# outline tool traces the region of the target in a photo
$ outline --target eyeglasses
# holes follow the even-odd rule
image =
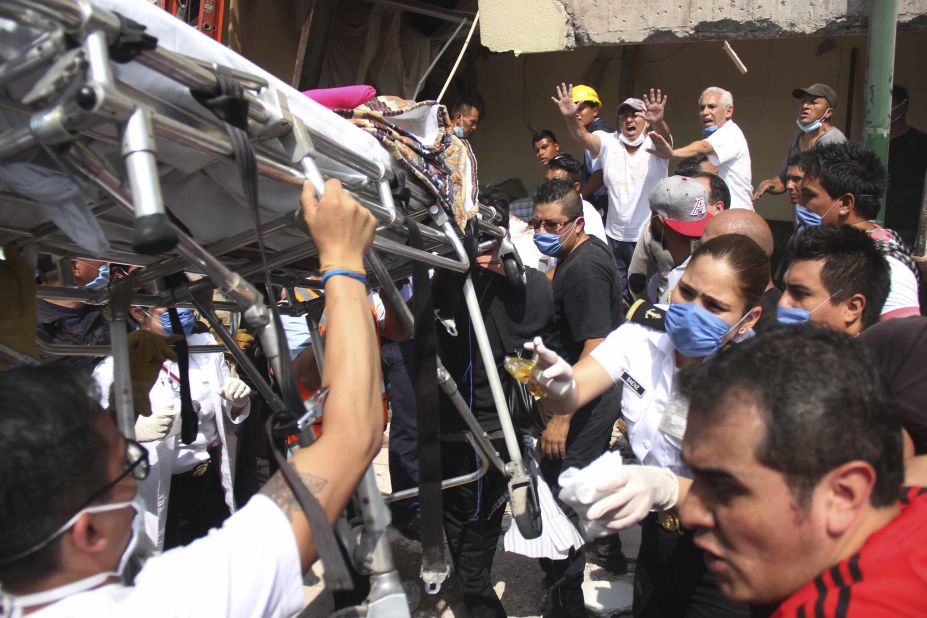
[[[529,221],[529,226],[536,231],[541,228],[550,233],[557,233],[566,225],[576,220],[579,217],[575,217],[564,221],[543,220],[533,219]]]
[[[134,479],[138,481],[144,480],[148,477],[150,470],[150,466],[147,450],[135,440],[126,439],[126,455],[122,473],[90,496],[80,507],[78,511],[91,504],[107,493],[124,478],[131,474]]]

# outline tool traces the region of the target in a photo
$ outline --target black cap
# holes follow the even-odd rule
[[[806,95],[816,97],[823,97],[831,108],[836,107],[837,99],[837,95],[833,88],[825,84],[817,83],[805,88],[799,88],[792,91],[792,96],[799,99]]]

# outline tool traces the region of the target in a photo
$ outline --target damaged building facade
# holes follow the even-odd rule
[[[531,130],[551,129],[558,135],[565,151],[579,155],[550,99],[557,82],[585,83],[596,87],[602,97],[604,118],[613,122],[617,104],[627,96],[640,96],[647,88],[658,87],[669,93],[667,118],[677,143],[684,144],[701,136],[695,110],[699,94],[706,86],[719,85],[734,93],[735,117],[750,142],[754,183],[775,173],[785,155],[787,138],[793,132],[796,104],[791,89],[819,82],[831,84],[840,96],[834,123],[853,140],[862,140],[869,1],[660,0],[480,0],[480,42],[492,52],[473,60],[478,82],[489,112],[472,144],[479,158],[481,183],[520,178],[529,193],[543,177],[530,151]],[[908,123],[927,130],[927,85],[920,63],[927,54],[927,0],[898,0],[895,83],[907,86],[911,96]],[[784,196],[767,196],[757,203],[757,210],[769,219],[789,220],[792,212]],[[722,48],[728,40],[748,70],[742,74]]]

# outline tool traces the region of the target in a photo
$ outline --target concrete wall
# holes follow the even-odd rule
[[[669,95],[667,118],[677,144],[682,145],[701,137],[696,105],[700,91],[712,84],[733,91],[735,107],[734,118],[745,132],[751,148],[754,185],[775,173],[785,155],[788,137],[793,133],[797,106],[791,95],[792,89],[818,82],[830,83],[838,92],[839,100],[834,122],[843,131],[846,127],[851,52],[855,47],[857,56],[853,94],[852,125],[848,137],[861,140],[866,59],[866,38],[862,36],[818,37],[738,41],[733,45],[750,71],[742,76],[723,52],[720,41],[638,46],[633,66],[633,88],[620,96],[639,95],[647,88],[661,86]],[[479,88],[486,100],[487,114],[472,142],[478,159],[480,183],[496,183],[511,177],[521,177],[530,193],[544,176],[531,151],[531,129],[553,129],[566,152],[581,154],[566,132],[562,118],[550,99],[556,82],[594,83],[603,99],[603,116],[613,123],[620,87],[621,48],[585,48],[574,51],[526,55],[490,54],[478,61]],[[899,32],[896,49],[895,82],[907,86],[911,96],[909,123],[927,131],[927,83],[918,62],[927,56],[927,32]],[[771,219],[790,219],[790,208],[784,196],[765,196],[758,204],[758,212]]]
[[[645,0],[480,0],[482,43],[494,51],[538,52],[563,50],[590,45],[610,45],[628,43],[659,43],[680,40],[717,40],[727,38],[763,38],[783,36],[843,34],[863,30],[871,2],[889,0],[821,0],[805,2],[725,0],[688,0],[676,2]],[[910,27],[924,27],[927,23],[927,0],[898,0],[898,21]]]

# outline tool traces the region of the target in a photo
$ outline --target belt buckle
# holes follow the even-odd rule
[[[198,478],[202,476],[207,472],[210,463],[209,459],[194,468],[191,475],[195,478]]]
[[[682,526],[679,517],[674,513],[666,511],[661,511],[657,513],[657,520],[661,528],[666,532],[682,534]]]

